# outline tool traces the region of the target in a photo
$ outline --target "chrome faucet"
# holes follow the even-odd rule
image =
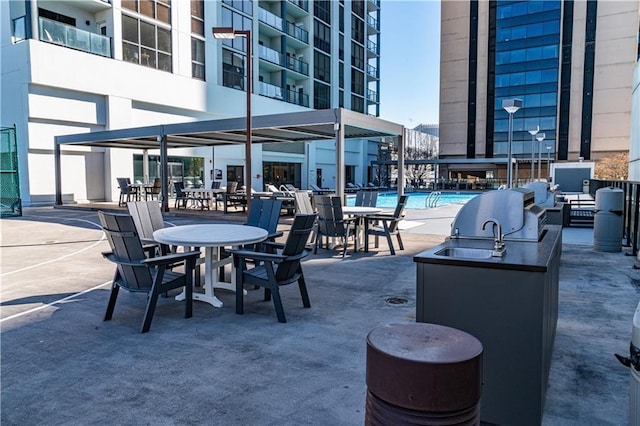
[[[494,242],[494,247],[492,252],[492,256],[497,257],[502,257],[506,251],[504,241],[504,236],[502,232],[502,228],[500,224],[497,219],[490,218],[482,224],[482,230],[485,230],[487,224],[492,222],[493,226]]]

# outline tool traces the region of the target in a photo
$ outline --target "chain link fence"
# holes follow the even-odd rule
[[[18,165],[16,134],[15,124],[13,127],[0,127],[0,217],[22,216],[22,207],[20,195]]]

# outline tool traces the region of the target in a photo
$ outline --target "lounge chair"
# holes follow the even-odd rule
[[[350,193],[354,193],[360,189],[359,187],[350,182],[349,181],[346,185],[345,192]]]
[[[309,184],[309,187],[312,191],[314,195],[324,195],[333,193],[336,192],[328,188],[321,188],[318,186],[314,184]]]

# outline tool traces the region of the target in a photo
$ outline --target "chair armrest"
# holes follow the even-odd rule
[[[263,240],[262,245],[269,247],[271,247],[277,249],[283,249],[285,245],[284,243],[272,241],[264,241]]]
[[[272,253],[258,252],[246,250],[231,250],[230,252],[233,256],[242,258],[255,260],[262,261],[269,261],[279,263],[288,258],[282,255]]]
[[[185,260],[192,259],[196,259],[201,256],[199,251],[189,251],[191,252],[178,253],[162,256],[146,259],[140,262],[146,265],[154,266],[159,265],[166,265],[171,264]]]

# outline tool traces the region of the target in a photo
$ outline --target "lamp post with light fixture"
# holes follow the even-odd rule
[[[521,108],[523,104],[522,99],[506,99],[502,101],[502,107],[506,110],[509,115],[509,128],[508,135],[507,158],[507,187],[508,189],[512,188],[512,144],[513,122],[513,114]]]
[[[545,145],[547,152],[547,177],[551,176],[550,175],[550,151],[552,147],[548,144]]]
[[[537,169],[538,175],[538,180],[540,180],[541,174],[541,154],[542,142],[545,138],[545,133],[538,133],[536,136],[537,141],[538,139],[539,145],[538,165],[538,171]]]
[[[538,125],[535,129],[527,131],[531,134],[531,174],[530,181],[533,182],[534,180],[534,174],[535,152],[535,135],[540,131],[539,127]]]
[[[213,37],[217,39],[233,39],[237,37],[246,37],[246,73],[247,77],[246,92],[246,126],[245,167],[245,187],[247,214],[250,213],[252,180],[251,161],[252,127],[252,114],[251,105],[252,83],[252,51],[251,30],[237,30],[231,27],[212,27]]]

